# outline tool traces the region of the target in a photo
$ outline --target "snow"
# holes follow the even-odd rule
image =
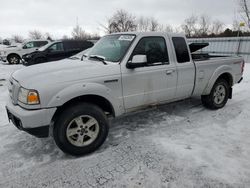
[[[112,122],[108,139],[98,151],[86,156],[76,158],[64,154],[56,147],[52,138],[39,139],[18,130],[8,122],[5,110],[5,105],[7,94],[7,84],[5,80],[0,81],[0,118],[0,187],[137,187],[245,187],[250,187],[250,96],[250,66],[248,63],[245,68],[244,81],[234,86],[233,99],[222,109],[215,111],[204,108],[201,104],[199,99],[191,99],[161,106],[116,119]],[[8,65],[0,62],[0,79],[7,79],[13,71],[23,68],[22,65]]]

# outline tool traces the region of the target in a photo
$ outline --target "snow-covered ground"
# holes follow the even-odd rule
[[[199,99],[192,99],[166,105],[121,118],[113,121],[108,139],[100,149],[92,154],[78,158],[73,157],[63,154],[55,145],[51,138],[39,139],[17,130],[12,124],[8,123],[4,107],[7,94],[6,81],[0,81],[0,187],[129,187],[146,187],[150,188],[167,187],[250,187],[250,65],[246,64],[244,81],[234,87],[233,99],[229,101],[225,108],[215,111],[205,109],[201,104]],[[0,62],[0,79],[6,79],[15,70],[22,68],[22,65],[5,65]]]

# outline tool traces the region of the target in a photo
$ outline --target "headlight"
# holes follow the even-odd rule
[[[25,58],[31,58],[33,56],[29,54],[27,55],[22,56]]]
[[[39,95],[37,91],[35,90],[29,90],[21,87],[19,90],[18,96],[18,100],[22,103],[30,105],[40,104]]]

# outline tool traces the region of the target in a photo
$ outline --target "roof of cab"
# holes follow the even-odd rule
[[[177,33],[161,32],[120,32],[116,33],[108,34],[110,35],[125,34],[129,34],[143,37],[144,36],[160,36],[158,35],[162,36],[166,35],[170,37],[185,37],[185,35],[181,33]]]

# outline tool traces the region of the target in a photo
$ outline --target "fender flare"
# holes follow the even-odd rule
[[[85,95],[95,95],[101,97],[102,97],[108,101],[112,106],[114,110],[115,114],[120,114],[120,105],[118,99],[119,98],[114,97],[111,92],[111,89],[110,89],[104,85],[97,83],[78,83],[69,86],[60,91],[49,100],[47,107],[58,107],[63,105],[69,101],[75,98],[84,96]]]
[[[223,65],[223,66],[218,67],[214,72],[210,78],[207,85],[204,90],[203,89],[202,95],[208,95],[211,91],[215,83],[219,77],[223,74],[225,74],[225,73],[230,75],[232,79],[232,83],[234,83],[235,78],[233,76],[233,71],[231,67],[227,65]]]
[[[14,55],[18,56],[21,60],[21,56],[19,54],[15,53],[11,52],[13,53],[9,53],[7,56],[7,61],[9,57],[9,56]]]

